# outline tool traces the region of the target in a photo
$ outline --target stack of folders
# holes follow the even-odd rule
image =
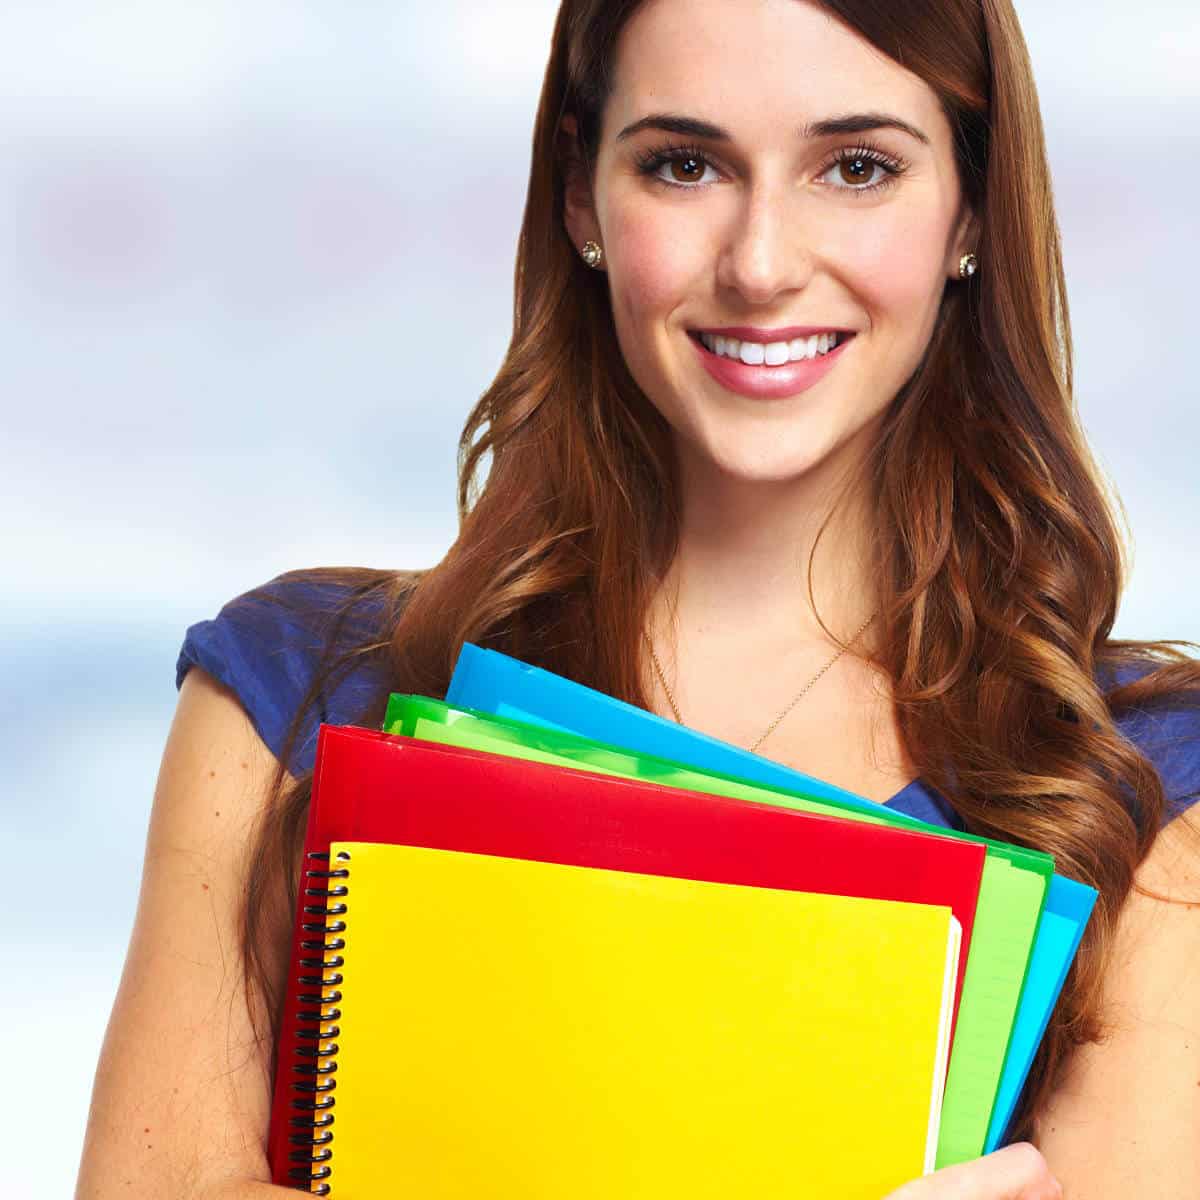
[[[1050,856],[929,825],[505,655],[465,645],[446,699],[393,695],[382,731],[324,725],[320,730],[268,1145],[274,1181],[345,1200],[405,1195],[462,1200],[749,1196],[879,1198],[906,1181],[1000,1145],[1095,899],[1095,891],[1055,874]]]

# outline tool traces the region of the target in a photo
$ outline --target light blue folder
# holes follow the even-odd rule
[[[1051,879],[1018,1008],[984,1148],[987,1153],[999,1148],[1014,1111],[1030,1067],[1064,983],[1097,897],[1096,889],[1056,874]]]
[[[666,759],[699,769],[738,777],[748,782],[802,792],[813,800],[832,800],[862,811],[878,813],[879,805],[855,794],[752,753],[496,651],[486,650],[468,642],[462,647],[445,701],[459,708],[472,708],[497,716],[506,716]],[[927,824],[907,814],[890,810],[916,827]]]
[[[876,811],[879,805],[819,780],[502,653],[464,643],[445,700],[456,707],[474,709],[556,729],[770,787],[801,790],[814,797],[835,800],[868,811]],[[1098,894],[1091,888],[1055,874],[1052,878],[1036,936],[991,1117],[985,1151],[995,1149],[1002,1140]],[[896,813],[922,829],[928,824],[906,814]]]

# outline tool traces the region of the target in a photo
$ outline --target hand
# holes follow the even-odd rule
[[[906,1184],[888,1195],[884,1200],[1061,1200],[1064,1194],[1061,1185],[1052,1176],[1042,1154],[1029,1142],[1020,1142],[975,1160],[943,1169]]]

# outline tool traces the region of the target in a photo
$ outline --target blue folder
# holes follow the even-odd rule
[[[876,813],[880,807],[869,800],[575,682],[496,651],[464,643],[445,700],[452,705],[525,721],[763,785],[802,791],[814,797],[833,800]],[[1056,874],[1052,878],[1035,939],[985,1144],[985,1153],[1000,1145],[1097,897],[1096,890]],[[894,814],[919,827],[940,828],[893,810]]]
[[[858,795],[666,719],[595,690],[498,652],[484,649],[468,642],[462,647],[445,701],[457,707],[472,708],[497,716],[507,716],[669,760],[698,769],[738,777],[748,782],[802,792],[814,800],[832,800],[856,809],[877,814],[881,806]],[[908,814],[888,810],[918,827],[927,824]]]
[[[985,1154],[1000,1146],[1018,1101],[1032,1062],[1050,1019],[1098,895],[1096,889],[1056,874],[1051,879],[1032,951],[984,1147]]]

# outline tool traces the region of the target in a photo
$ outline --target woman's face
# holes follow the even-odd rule
[[[971,246],[952,150],[950,127],[930,87],[807,0],[647,0],[622,30],[594,179],[568,188],[565,220],[577,249],[589,238],[602,244],[617,337],[633,378],[672,426],[684,461],[748,481],[784,481],[832,467],[865,452],[889,403],[918,366],[933,330],[944,287]],[[854,333],[827,362],[772,367],[778,348],[760,366],[706,361],[693,332],[746,325],[778,334],[795,325]],[[903,122],[917,133],[887,126],[832,133],[813,127],[862,114]],[[662,114],[704,122],[726,132],[685,133],[631,125]],[[685,149],[677,160],[654,157],[671,146]]]

